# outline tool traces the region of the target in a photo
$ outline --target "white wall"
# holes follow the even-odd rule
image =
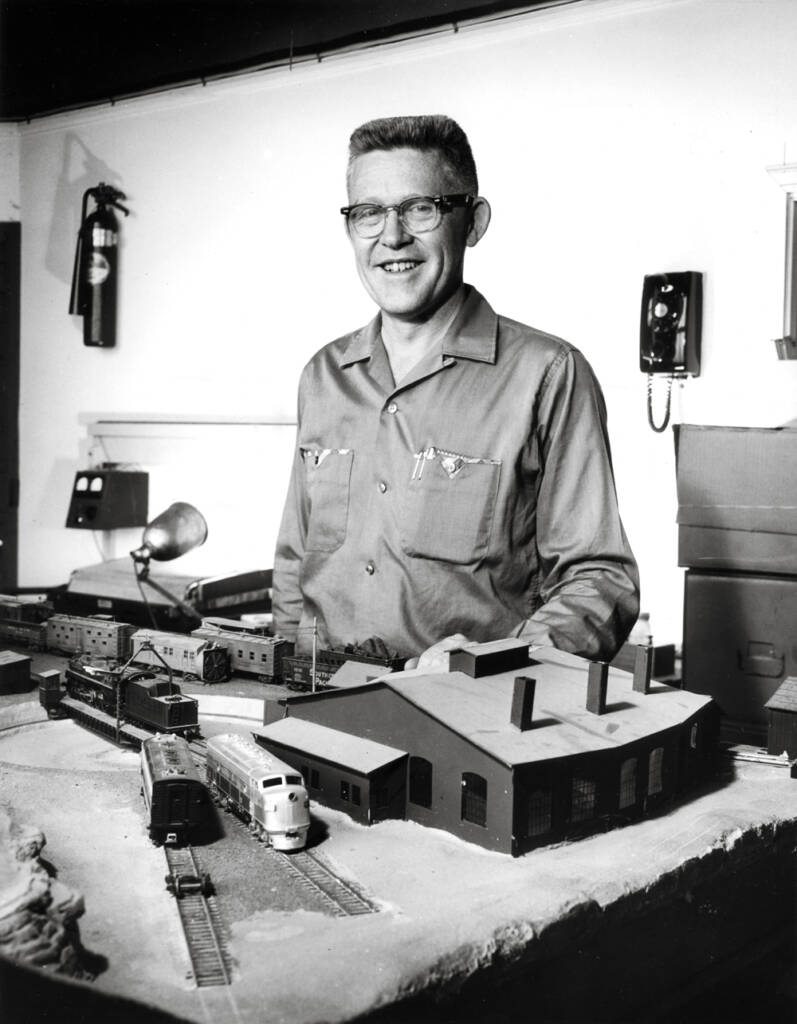
[[[47,119],[21,128],[23,238],[21,583],[34,586],[63,582],[72,568],[99,560],[93,536],[63,527],[73,474],[87,459],[87,425],[98,414],[290,420],[299,368],[322,343],[368,319],[373,311],[356,277],[337,209],[343,202],[346,142],[352,127],[373,116],[441,111],[458,118],[470,136],[494,215],[489,233],[469,258],[468,276],[499,311],[570,339],[590,358],[606,389],[621,505],[643,577],[643,607],[650,610],[656,640],[680,640],[683,571],[677,568],[676,498],[672,434],[655,435],[646,425],[645,380],[636,367],[640,292],[644,274],[689,269],[704,273],[703,374],[674,395],[675,421],[773,426],[797,415],[797,363],[777,361],[772,340],[782,332],[784,196],[765,167],[796,160],[797,5],[789,0],[593,0],[445,35]],[[217,547],[207,555],[234,567],[271,565],[273,526],[285,483],[283,441],[231,450],[221,429],[207,445],[208,472],[224,483],[226,500],[204,507]],[[103,180],[124,190],[133,214],[124,222],[117,348],[99,351],[82,346],[79,320],[67,315],[72,256],[83,190]],[[176,489],[192,462],[166,439],[156,461],[158,501],[188,498]],[[92,457],[148,464],[129,439],[120,449],[92,447]],[[126,554],[129,537],[110,533],[95,540],[104,556]]]

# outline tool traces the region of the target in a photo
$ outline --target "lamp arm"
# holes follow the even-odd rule
[[[185,615],[190,619],[201,620],[201,616],[196,609],[179,598],[164,587],[159,583],[149,578],[149,568],[148,564],[140,562],[134,559],[134,564],[137,580],[141,583],[145,583],[154,590],[166,598],[171,602]]]

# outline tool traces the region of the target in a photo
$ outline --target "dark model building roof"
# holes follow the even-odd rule
[[[769,700],[763,705],[769,709],[797,713],[797,677],[790,676],[785,678],[779,687]]]
[[[609,668],[606,712],[599,716],[586,710],[588,663],[580,658],[549,648],[532,650],[533,663],[523,669],[475,679],[461,672],[430,674],[413,671],[392,674],[362,686],[341,690],[327,690],[286,699],[288,707],[308,701],[349,700],[376,687],[385,687],[504,764],[513,766],[621,747],[678,726],[713,702],[710,697],[656,683],[647,695],[632,689],[632,674]],[[510,723],[515,676],[523,674],[537,680],[531,729],[522,732]]]

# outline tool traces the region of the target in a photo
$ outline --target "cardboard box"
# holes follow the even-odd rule
[[[725,718],[736,727],[739,741],[765,743],[768,715],[765,706],[787,676],[797,675],[797,578],[697,572],[691,569],[686,575],[684,614],[683,681],[685,690],[712,695]]]
[[[706,570],[723,569],[752,573],[797,574],[797,430],[790,426],[782,428],[752,428],[681,425],[675,428],[679,536],[678,559],[681,566]]]

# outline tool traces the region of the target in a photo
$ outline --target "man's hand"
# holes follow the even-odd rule
[[[408,659],[405,665],[405,669],[412,669],[416,668],[432,672],[448,670],[448,656],[450,651],[459,649],[465,646],[472,646],[475,642],[469,640],[462,634],[454,634],[440,640],[425,651],[417,658]]]

